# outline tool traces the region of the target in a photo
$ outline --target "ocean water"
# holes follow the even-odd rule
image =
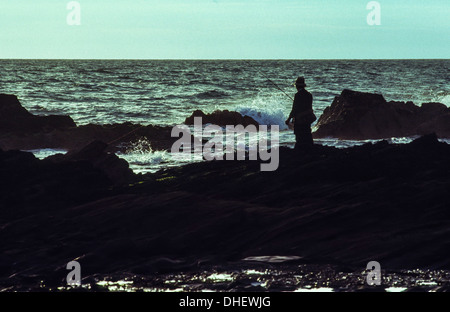
[[[450,106],[450,60],[231,60],[0,60],[0,92],[17,95],[23,106],[34,114],[69,114],[78,125],[93,123],[98,124],[130,122],[143,124],[174,125],[179,124],[195,110],[200,109],[206,112],[227,109],[249,115],[262,124],[279,125],[281,130],[280,144],[289,145],[294,144],[294,137],[284,123],[292,105],[292,100],[275,87],[272,82],[292,97],[296,91],[292,84],[298,76],[305,76],[308,87],[314,98],[314,111],[318,117],[344,88],[359,91],[381,93],[387,100],[412,101],[416,104],[427,102],[440,102]],[[167,165],[176,165],[167,153],[142,147],[148,144],[142,142],[120,156],[126,159],[137,172],[155,171]],[[341,147],[365,143],[361,142],[331,140],[325,139],[316,143]],[[50,154],[48,150],[34,152],[39,157]],[[404,138],[405,143],[412,138]]]

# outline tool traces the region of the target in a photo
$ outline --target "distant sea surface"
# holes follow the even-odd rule
[[[314,97],[313,107],[317,116],[345,89],[383,94],[386,100],[411,101],[418,105],[425,102],[440,102],[450,106],[450,59],[442,60],[221,60],[0,60],[0,93],[16,94],[23,106],[34,114],[69,114],[78,125],[93,123],[100,124],[130,122],[143,124],[174,125],[181,123],[197,108],[207,112],[226,109],[249,115],[262,124],[278,124],[282,132],[282,142],[293,142],[294,138],[284,123],[293,102],[272,84],[274,83],[292,97],[296,91],[292,84],[298,76],[305,76],[308,89]],[[167,155],[157,154],[157,160],[153,157],[138,161],[161,163]],[[339,145],[343,142],[323,140],[322,144]]]

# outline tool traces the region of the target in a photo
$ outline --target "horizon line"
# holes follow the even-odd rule
[[[364,60],[368,61],[375,60],[450,60],[450,58],[303,58],[305,59],[283,58],[279,59],[275,58],[210,58],[0,58],[0,60],[87,60],[85,61],[94,60],[108,60],[115,61],[126,60],[131,61],[135,60],[139,61],[341,61]]]

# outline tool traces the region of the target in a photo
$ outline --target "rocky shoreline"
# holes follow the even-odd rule
[[[439,142],[435,134],[429,134],[403,146],[383,142],[344,149],[316,145],[310,151],[297,151],[280,147],[280,166],[275,172],[260,172],[260,161],[216,161],[196,163],[160,171],[154,174],[136,175],[128,168],[128,164],[109,151],[107,144],[96,141],[66,155],[39,160],[30,153],[6,149],[0,150],[0,203],[0,236],[2,242],[0,256],[0,289],[19,287],[37,289],[42,282],[57,287],[65,284],[66,264],[75,259],[81,263],[84,279],[99,275],[118,276],[124,274],[148,275],[181,270],[197,270],[203,266],[235,262],[250,257],[279,255],[294,257],[302,264],[330,264],[353,269],[364,268],[369,261],[376,260],[386,269],[450,269],[450,214],[448,192],[450,184],[450,145]],[[45,129],[51,133],[58,131],[72,131],[73,125],[63,129]]]
[[[94,141],[101,141],[108,144],[107,151],[116,152],[126,149],[127,143],[143,139],[151,142],[152,148],[156,150],[169,150],[173,144],[178,138],[171,138],[172,126],[145,125],[135,124],[129,122],[118,124],[106,124],[102,125],[92,124],[77,126],[70,116],[37,116],[30,113],[22,106],[16,96],[0,94],[0,147],[4,150],[30,150],[48,148],[72,150],[79,150]],[[185,125],[193,124],[194,117],[202,117],[204,123],[212,123],[223,126],[230,124],[234,125],[241,124],[245,126],[250,124],[259,125],[252,117],[242,116],[238,112],[218,111],[211,114],[205,114],[201,111],[197,110],[190,116],[186,118]]]
[[[280,150],[280,168],[274,172],[259,172],[258,161],[216,161],[193,164],[141,176],[130,174],[125,183],[117,184],[104,168],[95,163],[95,158],[76,157],[55,161],[50,159],[38,160],[31,153],[12,151],[0,152],[0,169],[2,177],[1,194],[2,208],[0,212],[2,245],[0,260],[0,285],[4,286],[44,280],[48,284],[61,284],[66,276],[64,264],[77,258],[83,266],[84,275],[129,273],[146,274],[199,267],[203,264],[225,263],[253,256],[281,255],[296,256],[306,263],[343,265],[350,267],[361,267],[371,260],[377,260],[386,268],[399,269],[414,268],[449,269],[450,213],[448,206],[448,188],[450,184],[450,146],[437,141],[436,136],[426,136],[406,145],[390,145],[385,142],[340,150],[336,148],[317,146],[307,154],[284,148]]]
[[[98,124],[76,125],[71,116],[37,116],[30,113],[22,106],[16,96],[12,95],[0,94],[0,147],[4,150],[29,150],[47,148],[79,150],[95,140],[108,143],[108,151],[113,152],[122,150],[127,143],[141,139],[145,139],[151,143],[153,150],[168,150],[177,139],[171,137],[172,126],[144,125],[129,123],[97,125]],[[334,138],[348,140],[382,139],[386,138],[420,136],[434,133],[440,138],[450,138],[450,109],[441,103],[424,103],[419,107],[410,102],[387,102],[382,95],[347,90],[343,90],[340,96],[336,97],[331,105],[326,108],[318,120],[313,134],[314,138]],[[185,121],[185,125],[192,125],[195,117],[202,117],[204,124],[210,123],[221,126],[241,124],[245,126],[258,124],[253,118],[225,110],[206,114],[200,110],[195,110]]]

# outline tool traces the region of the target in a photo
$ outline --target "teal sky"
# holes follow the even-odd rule
[[[66,21],[69,11],[66,7],[68,0],[0,0],[0,58],[41,58],[194,59],[393,59],[424,58],[450,58],[450,0],[379,0],[381,7],[381,26],[371,26],[367,25],[367,16],[370,12],[366,7],[368,0],[242,0],[78,0],[81,7],[81,26],[69,26]]]

